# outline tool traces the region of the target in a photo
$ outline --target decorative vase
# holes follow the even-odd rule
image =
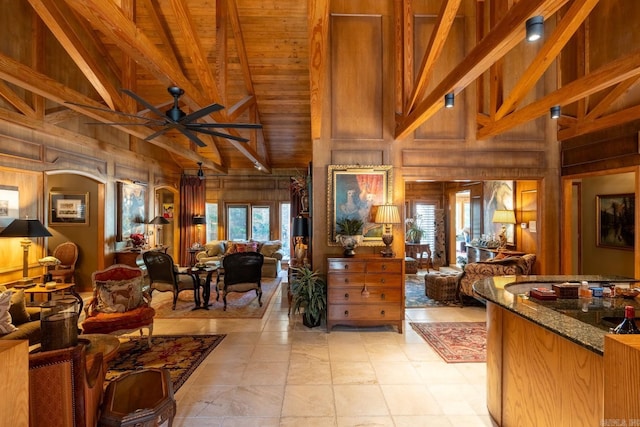
[[[301,212],[306,213],[310,212],[309,211],[309,197],[306,191],[305,191],[300,194],[300,206]]]
[[[361,243],[363,239],[363,235],[339,235],[339,241],[344,249],[344,257],[351,257],[355,256],[355,248]]]

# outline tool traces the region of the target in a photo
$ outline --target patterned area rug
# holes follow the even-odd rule
[[[420,272],[417,274],[405,274],[405,308],[412,308],[437,307],[460,306],[459,301],[437,301],[430,298],[425,295],[425,286],[424,277],[426,270],[424,272]]]
[[[448,363],[463,363],[486,362],[486,322],[434,322],[424,323],[410,323],[413,329],[420,334],[431,347]]]
[[[154,292],[151,305],[156,311],[156,318],[205,318],[209,319],[216,318],[262,318],[281,281],[281,278],[263,278],[261,284],[263,293],[262,298],[263,307],[259,306],[255,290],[244,293],[230,293],[227,298],[227,311],[223,310],[224,305],[221,296],[219,301],[216,301],[215,284],[212,285],[209,310],[192,310],[194,306],[193,291],[183,291],[179,294],[176,309],[172,311],[172,292]]]
[[[175,393],[200,364],[223,339],[226,335],[205,335],[189,336],[177,335],[173,336],[167,335],[153,335],[152,340],[152,348],[147,348],[147,337],[133,337],[129,340],[122,342],[116,358],[110,361],[106,379],[110,381],[127,372],[143,368],[164,368],[169,371]]]

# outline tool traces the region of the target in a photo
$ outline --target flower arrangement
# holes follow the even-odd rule
[[[298,195],[302,195],[307,193],[308,189],[308,175],[301,173],[297,173],[296,175],[291,177],[291,182],[290,187],[293,193]]]
[[[407,218],[405,222],[407,227],[406,232],[406,238],[405,236],[407,242],[416,243],[420,243],[420,241],[424,232],[420,227],[418,223],[418,217],[414,218]]]
[[[140,247],[144,246],[145,242],[145,238],[144,234],[138,233],[134,233],[130,235],[130,240],[132,244],[132,246],[137,248]]]

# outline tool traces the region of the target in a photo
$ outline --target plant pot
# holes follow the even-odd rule
[[[312,320],[308,320],[307,316],[303,315],[302,318],[303,325],[309,328],[312,328],[317,327],[321,325],[321,318],[316,319],[314,323]]]
[[[342,235],[338,238],[344,250],[344,257],[351,257],[355,256],[355,248],[362,242],[363,236],[361,235]]]

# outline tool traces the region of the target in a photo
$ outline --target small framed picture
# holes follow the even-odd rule
[[[88,225],[88,207],[89,193],[79,193],[51,192],[49,202],[50,208],[49,225],[65,225],[76,224]]]
[[[634,250],[635,226],[635,195],[631,193],[627,194],[603,195],[596,195],[597,217],[597,246],[616,249],[630,250]]]

